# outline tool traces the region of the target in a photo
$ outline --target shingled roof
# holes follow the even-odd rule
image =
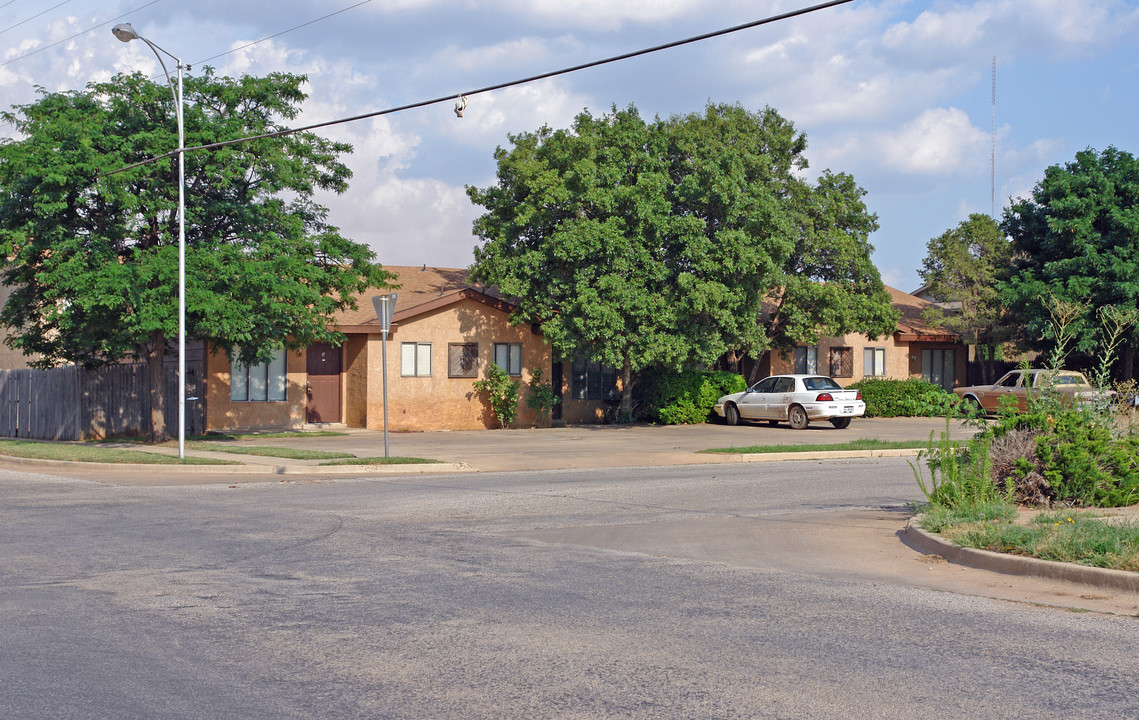
[[[922,319],[921,312],[927,308],[936,307],[936,304],[889,286],[885,286],[891,297],[893,306],[900,311],[902,315],[898,322],[895,334],[899,340],[910,342],[920,341],[927,342],[954,342],[960,340],[956,334],[942,329],[932,327]]]
[[[438,268],[425,266],[384,266],[386,270],[396,275],[398,299],[393,320],[394,325],[465,299],[473,299],[510,314],[517,306],[501,297],[496,288],[469,281],[469,271],[465,268]],[[959,340],[958,335],[945,330],[932,327],[921,318],[922,311],[935,304],[886,285],[894,307],[902,313],[895,333],[901,341],[952,342]],[[390,291],[385,289],[370,289],[357,295],[357,309],[343,311],[335,315],[335,320],[341,332],[362,333],[378,333],[379,323],[370,298]]]
[[[393,326],[425,313],[465,299],[473,299],[508,313],[514,311],[515,305],[502,299],[497,289],[469,281],[469,271],[465,268],[438,268],[425,266],[389,266],[385,265],[383,269],[397,276],[392,282],[400,286],[395,291],[398,295]],[[371,298],[392,290],[371,288],[356,296],[357,309],[341,311],[334,316],[336,324],[343,333],[375,333],[379,331],[379,323]]]

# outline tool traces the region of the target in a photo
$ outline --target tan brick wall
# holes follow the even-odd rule
[[[0,369],[20,369],[29,367],[29,363],[40,358],[39,354],[25,355],[20,351],[8,347],[3,341],[9,337],[11,331],[7,328],[0,328]],[[0,309],[6,304],[11,293],[11,288],[0,283]]]
[[[372,336],[362,335],[350,335],[342,347],[343,390],[344,396],[342,407],[343,421],[350,427],[367,427],[370,367],[368,362],[369,342]],[[379,361],[377,360],[376,373],[378,373]]]
[[[462,300],[457,304],[408,321],[388,338],[387,359],[389,430],[398,431],[482,429],[499,427],[485,396],[474,391],[473,382],[486,377],[496,343],[522,343],[522,376],[513,378],[520,382],[519,412],[514,425],[522,427],[537,423],[536,413],[524,403],[532,367],[541,368],[547,381],[550,376],[550,350],[540,335],[532,333],[529,326],[510,326],[507,314],[474,300]],[[222,352],[210,354],[207,369],[207,428],[213,430],[246,430],[301,427],[305,420],[306,385],[305,352],[289,353],[287,402],[230,402],[229,397],[230,364]],[[347,426],[379,430],[383,428],[383,352],[381,334],[350,334],[343,346],[342,417]],[[402,342],[426,342],[432,345],[431,375],[427,377],[405,377],[401,375],[401,347]],[[452,343],[478,343],[477,378],[453,378],[448,376],[448,346]]]
[[[604,412],[608,406],[603,400],[578,400],[569,398],[569,382],[567,381],[563,399],[562,420],[568,424],[586,424],[602,422]]]
[[[306,381],[304,352],[286,352],[287,376],[286,402],[234,402],[230,400],[230,364],[223,351],[211,351],[207,357],[206,378],[206,430],[227,431],[242,431],[299,428],[305,421]]]
[[[474,390],[473,383],[487,376],[487,369],[493,362],[493,344],[498,343],[522,343],[522,376],[513,378],[521,384],[518,417],[513,425],[521,427],[535,424],[537,414],[526,405],[525,396],[533,367],[541,368],[546,379],[550,376],[550,351],[542,337],[533,333],[528,326],[510,326],[506,313],[474,300],[466,300],[404,323],[388,339],[387,365],[389,412],[389,429],[393,431],[456,430],[497,428],[498,424],[485,397]],[[349,424],[374,429],[383,429],[382,347],[380,334],[361,336],[362,351],[352,354],[347,367],[349,391],[347,401]],[[430,377],[406,377],[401,375],[401,344],[412,342],[432,343],[431,373]],[[448,376],[448,348],[451,343],[478,343],[477,378],[454,378]]]
[[[830,374],[829,360],[831,347],[850,347],[853,355],[853,375],[849,377],[836,377],[840,384],[847,385],[865,379],[864,349],[870,347],[885,349],[886,371],[885,378],[894,379],[922,378],[921,350],[932,348],[951,348],[956,350],[956,384],[963,384],[966,377],[968,348],[964,345],[948,343],[897,342],[895,335],[872,341],[863,335],[851,334],[840,338],[821,338],[818,347],[818,372],[824,375]],[[794,356],[789,353],[785,358],[776,352],[771,354],[771,365],[770,374],[784,374],[794,372]]]

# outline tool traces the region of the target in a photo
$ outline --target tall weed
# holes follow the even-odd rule
[[[919,486],[930,508],[954,510],[990,504],[1012,504],[1011,494],[1007,489],[1002,490],[992,481],[989,440],[971,441],[966,446],[950,438],[950,419],[947,415],[945,429],[936,443],[931,432],[928,449],[920,451],[916,461],[909,463]],[[929,469],[928,480],[919,466],[924,462]]]

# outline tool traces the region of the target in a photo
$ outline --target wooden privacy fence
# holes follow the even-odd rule
[[[79,440],[150,434],[149,370],[144,363],[113,365],[91,370],[76,366],[47,369],[26,369],[0,370],[0,437],[58,440]],[[205,431],[203,361],[187,361],[187,397],[186,408],[186,435],[195,435]],[[176,434],[178,422],[178,387],[176,363],[167,363],[165,370],[166,423],[170,434]]]

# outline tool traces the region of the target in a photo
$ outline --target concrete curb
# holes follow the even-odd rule
[[[18,457],[0,454],[0,464],[49,469],[82,469],[101,472],[153,472],[165,469],[181,473],[211,475],[285,475],[318,474],[322,475],[423,474],[458,472],[478,472],[477,468],[465,462],[376,465],[351,465],[275,464],[262,461],[227,465],[177,465],[173,464],[80,462]],[[707,457],[714,457],[717,462],[733,463],[740,462],[778,462],[792,460],[801,461],[843,459],[859,459],[883,457],[912,457],[918,454],[918,449],[881,449],[873,450],[762,453],[697,453]],[[206,457],[206,454],[189,453],[188,455]],[[175,453],[160,453],[167,456]]]
[[[477,470],[466,463],[412,463],[381,465],[278,465],[266,464],[192,465],[131,463],[107,463],[64,461],[0,455],[0,464],[45,469],[88,470],[102,472],[152,472],[169,470],[181,473],[209,475],[333,475],[356,476],[366,474],[427,474],[453,472],[473,472]]]
[[[719,453],[707,452],[699,454],[714,456],[722,456],[725,462],[778,462],[795,460],[861,459],[883,457],[915,457],[923,450],[917,449],[878,449],[876,450],[859,450],[798,452],[750,453]]]
[[[908,521],[902,532],[906,543],[924,552],[938,555],[951,562],[983,570],[1013,575],[1034,576],[1048,579],[1078,583],[1101,588],[1139,594],[1139,573],[1091,567],[1072,563],[1064,563],[957,546],[941,537],[923,530],[916,525],[921,516],[916,516]]]

